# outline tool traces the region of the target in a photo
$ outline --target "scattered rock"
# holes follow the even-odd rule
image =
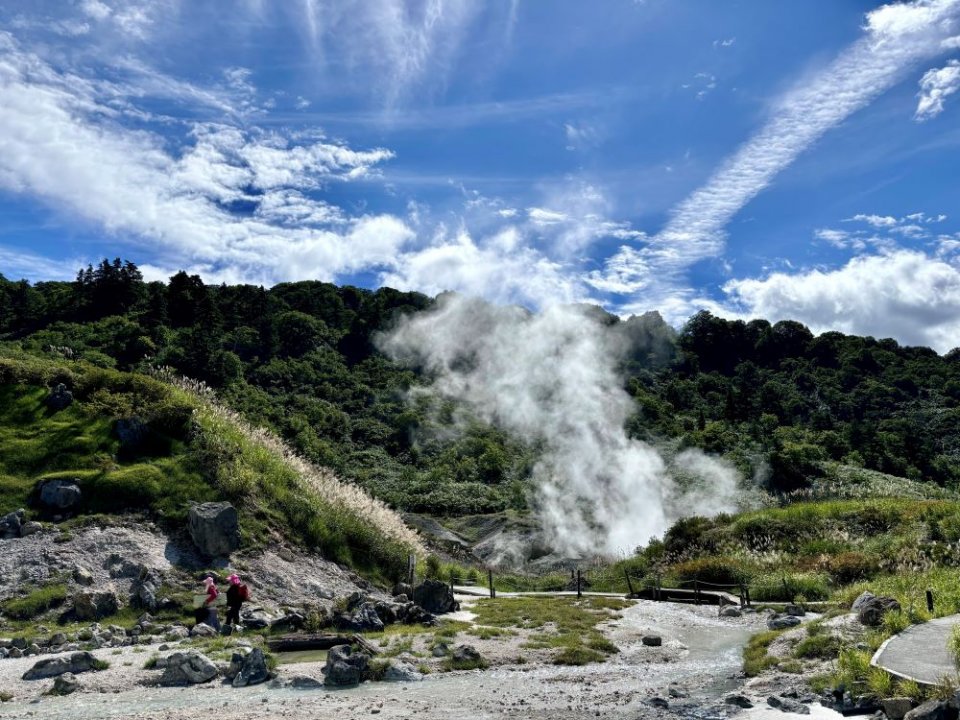
[[[329,686],[350,686],[359,684],[365,677],[370,659],[364,652],[354,652],[349,645],[334,646],[329,651],[324,669],[325,679],[325,684]]]
[[[657,635],[646,635],[641,638],[642,645],[650,647],[658,647],[662,646],[662,637]]]
[[[78,565],[74,567],[72,574],[73,580],[78,584],[84,586],[91,586],[94,582],[94,576],[90,571],[82,566]]]
[[[892,597],[874,596],[867,599],[862,603],[857,611],[859,620],[863,625],[875,627],[882,624],[884,615],[890,611],[899,611],[901,607],[898,601]]]
[[[22,524],[20,530],[20,537],[27,537],[40,531],[44,528],[41,523],[34,521],[29,521]]]
[[[749,709],[755,706],[752,701],[744,695],[740,694],[731,694],[724,699],[724,703],[726,704],[745,709]]]
[[[719,617],[737,618],[742,616],[742,612],[741,609],[734,605],[728,605],[721,608],[719,612]]]
[[[668,695],[672,698],[685,698],[689,697],[689,692],[682,688],[675,685],[671,685],[668,689]]]
[[[472,645],[460,645],[452,649],[451,660],[454,667],[465,666],[478,666],[485,663],[480,653]]]
[[[646,702],[653,707],[659,709],[669,709],[669,702],[665,698],[659,697],[653,697]]]
[[[777,630],[795,627],[801,624],[801,621],[799,617],[791,615],[772,614],[767,621],[767,625],[770,630]]]
[[[47,407],[55,411],[59,411],[68,407],[73,401],[73,396],[71,391],[67,389],[66,385],[62,383],[58,383],[50,392],[46,400]]]
[[[229,502],[209,502],[191,506],[189,513],[189,530],[191,538],[200,551],[211,557],[226,555],[240,546],[240,536],[237,510]]]
[[[68,672],[77,674],[95,669],[98,664],[95,657],[89,652],[75,652],[68,656],[61,656],[40,660],[22,675],[24,680],[31,680],[44,679],[58,676]]]
[[[806,612],[804,608],[799,605],[794,604],[790,604],[785,606],[784,612],[788,615],[792,616],[801,617],[805,616]]]
[[[96,620],[113,615],[119,610],[120,606],[119,598],[114,590],[103,590],[92,592],[82,592],[75,595],[73,603],[73,610],[75,618],[82,621],[89,620]]]
[[[37,485],[37,499],[41,508],[49,512],[61,513],[75,509],[82,502],[82,493],[77,481],[56,478],[43,480]]]
[[[25,516],[25,512],[23,508],[0,517],[0,539],[10,539],[20,537],[20,532]]]
[[[391,596],[397,597],[401,595],[405,595],[408,598],[412,597],[413,593],[413,586],[407,583],[398,583],[392,587]]]
[[[72,672],[67,672],[55,678],[51,693],[57,695],[69,695],[76,691],[80,688],[80,683]]]
[[[334,625],[341,630],[362,631],[373,631],[378,632],[384,630],[384,624],[378,615],[374,603],[367,601],[347,613],[338,613],[334,618]]]
[[[218,674],[218,670],[215,664],[204,655],[196,651],[174,653],[167,658],[166,666],[158,682],[164,686],[181,686],[204,683],[214,679]]]
[[[902,720],[905,716],[913,707],[912,699],[907,697],[894,697],[882,700],[881,705],[885,714],[889,720]]]
[[[137,579],[132,587],[131,600],[132,605],[154,612],[158,609],[158,603],[157,594],[162,584],[162,578],[159,572],[153,569],[147,568],[141,568]]]
[[[427,579],[413,590],[413,601],[429,613],[436,615],[453,612],[459,609],[459,604],[455,601],[452,589],[444,582],[437,580]]]
[[[767,701],[769,706],[787,713],[804,714],[810,714],[809,707],[791,698],[770,696]]]
[[[955,711],[951,716],[947,703],[933,699],[925,702],[906,713],[903,720],[947,720],[952,716],[956,716]]]
[[[446,644],[441,642],[436,645],[433,649],[431,653],[433,657],[446,657],[449,653],[449,648]]]
[[[259,648],[255,648],[243,658],[241,667],[239,671],[233,679],[232,683],[233,687],[243,687],[264,682],[269,678],[269,673],[263,652]]]
[[[120,449],[128,451],[136,449],[143,445],[149,433],[149,429],[147,423],[140,417],[133,416],[126,418],[121,418],[117,420],[114,428],[115,434],[120,442]]]

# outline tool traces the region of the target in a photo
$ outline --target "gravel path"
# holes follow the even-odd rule
[[[873,657],[871,664],[900,677],[914,680],[919,683],[935,685],[945,676],[954,676],[957,671],[956,663],[947,646],[953,627],[960,624],[960,614],[937,619],[910,627],[885,642]]]

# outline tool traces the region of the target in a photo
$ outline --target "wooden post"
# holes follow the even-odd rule
[[[631,596],[635,595],[634,591],[630,577],[629,572],[625,569],[624,571],[629,594]]]
[[[744,592],[746,604],[747,608],[751,606],[751,604],[749,592],[749,587],[748,585],[744,585]]]
[[[785,577],[782,577],[782,583],[784,590],[786,602],[792,602],[792,597],[790,593],[788,585]]]
[[[413,587],[415,579],[416,557],[414,554],[409,554],[408,557],[407,583]]]
[[[455,571],[452,567],[450,570],[450,587],[451,595],[454,591],[455,579]]]
[[[581,570],[577,568],[577,584],[576,582],[577,588],[577,597],[580,598],[582,597],[582,581]]]
[[[696,605],[700,605],[701,603],[700,595],[699,582],[695,577],[694,583],[695,597],[695,601]]]
[[[927,608],[930,613],[934,613],[934,602],[933,593],[931,589],[926,589],[926,596]]]
[[[496,592],[494,586],[492,569],[488,569],[488,578],[489,590],[490,598],[492,599],[496,597]]]

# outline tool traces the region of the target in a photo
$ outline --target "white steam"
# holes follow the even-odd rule
[[[380,343],[383,350],[398,360],[421,366],[436,377],[430,391],[461,401],[481,418],[544,448],[534,472],[539,516],[548,542],[557,551],[568,556],[625,553],[664,531],[677,516],[715,513],[734,510],[738,476],[728,465],[696,451],[684,451],[668,463],[651,445],[628,438],[623,427],[635,408],[615,368],[624,350],[624,336],[598,321],[595,313],[582,306],[555,306],[535,315],[517,307],[496,307],[479,300],[445,294],[433,310],[410,317]]]

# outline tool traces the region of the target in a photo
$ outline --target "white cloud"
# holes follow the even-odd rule
[[[865,223],[875,228],[888,228],[896,226],[899,222],[897,218],[890,216],[871,215],[863,214],[859,214],[849,218],[845,219],[844,222],[860,222]]]
[[[960,90],[960,61],[952,60],[945,66],[938,69],[932,69],[926,72],[920,82],[919,102],[914,116],[917,121],[923,121],[931,119],[943,112],[946,98]]]
[[[960,270],[955,263],[917,251],[900,249],[886,254],[856,257],[839,269],[825,271],[816,269],[794,274],[775,273],[764,279],[745,279],[732,281],[723,286],[737,312],[752,317],[762,317],[774,321],[784,319],[799,320],[816,332],[837,330],[847,333],[880,337],[894,337],[906,344],[931,346],[942,353],[960,344]]]
[[[623,292],[644,290],[649,305],[667,302],[679,291],[681,273],[694,263],[720,254],[724,244],[723,229],[745,205],[772,183],[775,177],[826,133],[901,80],[914,66],[942,54],[944,41],[956,36],[960,22],[960,0],[923,0],[918,2],[887,5],[869,13],[864,37],[847,49],[832,63],[786,95],[774,106],[771,119],[712,175],[708,182],[675,207],[665,228],[655,236],[641,253],[624,250],[608,260],[607,270],[612,276],[633,278],[632,284],[623,284]],[[632,263],[637,265],[630,273],[624,270]]]
[[[583,150],[594,147],[599,144],[601,138],[599,130],[593,125],[583,122],[568,122],[563,125],[566,143],[565,148],[570,151]]]
[[[733,46],[736,42],[736,37],[730,37],[730,38],[714,40],[713,45],[716,48],[727,48]]]

